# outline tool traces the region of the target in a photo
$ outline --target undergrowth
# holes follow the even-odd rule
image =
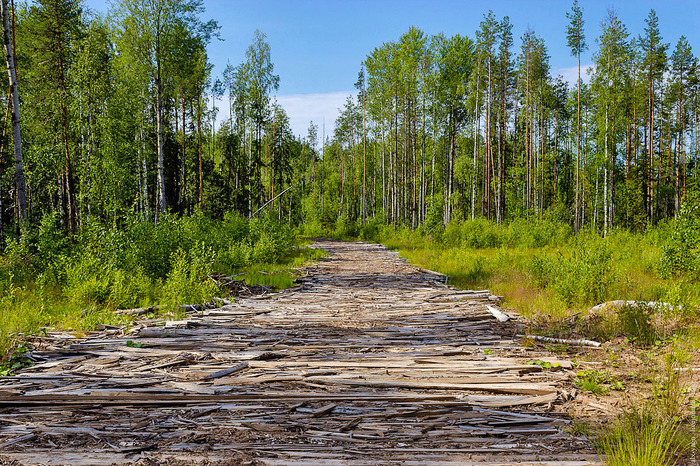
[[[37,227],[18,240],[10,238],[4,253],[0,257],[0,350],[1,360],[7,360],[11,348],[24,336],[39,333],[43,327],[59,327],[77,332],[93,329],[99,324],[122,324],[126,319],[113,313],[115,309],[159,305],[174,306],[207,302],[224,294],[208,276],[218,272],[227,276],[243,274],[249,283],[259,283],[283,288],[291,286],[289,268],[299,266],[309,259],[318,258],[319,251],[302,247],[291,229],[272,220],[262,219],[248,220],[236,214],[228,214],[221,220],[213,220],[201,214],[181,217],[171,214],[162,214],[155,223],[136,216],[126,218],[118,227],[89,219],[72,240],[62,235],[58,217],[46,216]]]

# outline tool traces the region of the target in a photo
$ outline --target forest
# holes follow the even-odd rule
[[[359,66],[355,96],[349,96],[331,135],[320,134],[317,121],[301,139],[291,133],[288,116],[273,97],[281,78],[275,74],[271,48],[264,33],[257,31],[246,51],[245,62],[226,68],[222,76],[212,76],[206,45],[219,34],[216,21],[204,21],[202,1],[117,2],[104,18],[73,0],[24,3],[8,13],[16,84],[22,113],[14,112],[8,89],[3,124],[2,201],[2,237],[17,238],[25,218],[31,226],[52,215],[66,234],[73,236],[91,218],[117,225],[131,215],[155,220],[162,211],[188,215],[200,210],[213,219],[233,211],[248,216],[283,192],[268,208],[290,225],[329,228],[340,219],[362,225],[372,221],[415,228],[477,218],[506,223],[517,219],[548,218],[571,225],[575,232],[587,227],[603,234],[620,226],[637,232],[679,215],[684,200],[697,191],[698,127],[698,62],[685,36],[673,45],[664,43],[655,11],[649,11],[644,30],[631,34],[612,10],[603,18],[599,35],[585,34],[581,8],[576,4],[568,15],[567,41],[574,63],[591,46],[595,66],[574,85],[551,73],[546,45],[533,29],[514,39],[510,20],[487,13],[474,35],[430,36],[414,26],[392,42],[376,47]],[[21,125],[21,144],[12,141],[11,115]]]
[[[529,322],[529,331],[539,337],[587,337],[618,345],[607,353],[614,368],[630,348],[651,354],[639,366],[658,378],[616,374],[613,369],[579,372],[575,381],[597,395],[633,386],[666,404],[655,410],[648,405],[616,420],[600,450],[628,465],[625,449],[641,426],[657,426],[646,434],[664,439],[655,452],[665,459],[688,451],[688,430],[699,400],[682,378],[697,361],[700,294],[699,63],[685,35],[674,44],[665,42],[655,10],[648,11],[642,31],[630,31],[612,8],[593,26],[584,24],[582,4],[575,0],[562,20],[571,62],[578,70],[576,83],[554,74],[546,42],[531,28],[517,38],[510,18],[481,12],[479,29],[452,36],[428,34],[415,25],[392,41],[376,45],[357,66],[354,93],[348,96],[332,131],[312,121],[305,136],[293,134],[287,112],[276,99],[281,77],[276,74],[271,46],[264,32],[256,30],[241,62],[215,75],[207,51],[210,43],[220,39],[220,25],[208,18],[204,0],[116,0],[105,15],[91,10],[80,0],[1,1],[7,81],[3,80],[0,167],[0,375],[11,375],[26,338],[56,327],[80,333],[106,325],[128,325],[129,319],[114,310],[154,306],[171,309],[221,299],[223,289],[214,277],[237,276],[286,289],[303,265],[323,254],[305,246],[315,237],[382,242],[415,264],[449,275],[449,284],[467,289],[491,289]],[[592,308],[616,300],[662,304],[664,308],[630,306],[599,315]],[[582,66],[581,55],[590,49],[594,66]],[[634,464],[672,464],[662,459]]]

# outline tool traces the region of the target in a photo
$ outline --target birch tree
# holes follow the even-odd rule
[[[646,167],[647,171],[646,182],[646,198],[648,217],[651,222],[655,221],[656,204],[659,187],[659,169],[654,164],[659,162],[659,158],[655,158],[654,133],[655,117],[655,108],[657,97],[657,90],[667,66],[666,59],[667,44],[664,44],[658,26],[658,18],[653,8],[645,21],[646,25],[643,35],[640,35],[639,40],[643,55],[642,70],[646,74],[647,84],[646,133]]]
[[[26,226],[28,219],[27,210],[26,187],[24,172],[24,166],[22,152],[22,140],[20,122],[20,117],[19,94],[17,83],[17,78],[11,40],[12,34],[9,23],[8,0],[0,0],[0,4],[3,26],[3,43],[6,60],[8,77],[9,91],[11,96],[12,122],[12,133],[15,173],[15,180],[18,211],[18,217],[22,225]],[[0,218],[0,229],[2,226],[2,221]],[[0,209],[0,217],[3,215]]]
[[[121,41],[118,46],[131,48],[142,62],[147,65],[155,93],[155,102],[157,149],[158,209],[163,212],[167,209],[164,151],[164,112],[166,104],[164,97],[169,82],[166,78],[171,71],[166,65],[169,55],[174,50],[168,46],[173,44],[172,37],[178,26],[182,27],[203,38],[205,43],[209,41],[212,34],[216,34],[218,24],[212,20],[205,23],[199,17],[204,11],[203,0],[123,0],[116,6],[115,15],[120,29],[118,36],[130,38],[132,41]]]

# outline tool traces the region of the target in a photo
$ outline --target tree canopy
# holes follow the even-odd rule
[[[274,52],[263,31],[255,31],[242,63],[228,65],[221,76],[213,76],[206,47],[218,33],[217,22],[206,19],[203,0],[121,0],[104,17],[89,11],[80,0],[38,0],[10,12],[9,2],[3,2],[7,70],[15,66],[16,78],[7,73],[6,112],[16,108],[10,90],[17,90],[23,109],[3,121],[3,134],[8,134],[15,115],[22,136],[2,139],[0,173],[0,231],[16,237],[24,217],[33,224],[50,215],[67,234],[74,234],[93,217],[117,224],[131,214],[154,220],[167,210],[183,214],[201,210],[215,219],[232,210],[249,216],[265,205],[268,213],[287,223],[331,226],[340,222],[381,222],[432,229],[456,220],[481,217],[499,222],[544,216],[604,233],[618,226],[638,229],[678,215],[686,195],[697,191],[699,69],[689,41],[682,36],[673,49],[663,39],[654,10],[649,11],[644,30],[633,36],[615,12],[609,11],[597,32],[585,31],[582,8],[576,0],[566,15],[566,44],[580,65],[580,56],[589,46],[585,36],[595,37],[590,83],[569,83],[553,75],[547,44],[530,28],[514,41],[511,19],[486,12],[476,32],[451,36],[427,34],[415,25],[394,40],[375,47],[358,65],[357,92],[349,97],[330,136],[311,121],[306,138],[292,134],[288,115],[275,99],[281,78],[274,70]],[[219,113],[220,98],[229,108]]]

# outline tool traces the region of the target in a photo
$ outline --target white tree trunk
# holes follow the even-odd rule
[[[27,212],[26,189],[23,165],[22,149],[21,140],[19,95],[18,93],[16,72],[13,54],[11,44],[11,33],[9,25],[9,13],[7,0],[0,0],[0,6],[3,24],[3,40],[6,59],[9,83],[9,90],[11,94],[12,108],[12,124],[16,190],[17,200],[19,210],[18,214],[20,221],[25,225],[27,221]]]

